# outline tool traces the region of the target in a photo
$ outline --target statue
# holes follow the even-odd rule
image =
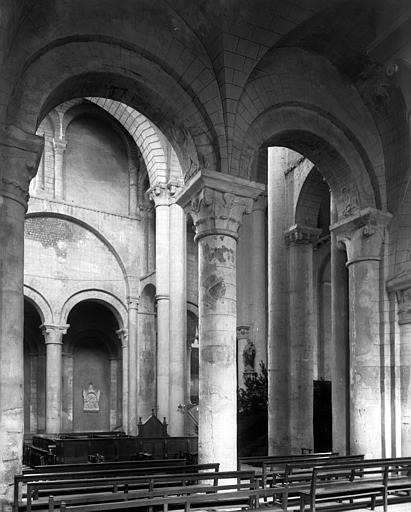
[[[246,344],[244,348],[242,356],[243,356],[244,372],[246,373],[255,371],[254,366],[256,352],[254,343],[249,339],[248,339]]]
[[[95,389],[92,383],[90,382],[87,390],[83,388],[83,411],[99,411],[99,406],[100,390]]]

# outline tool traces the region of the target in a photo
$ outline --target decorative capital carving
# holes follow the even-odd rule
[[[398,305],[398,324],[404,324],[411,323],[411,270],[406,270],[387,280],[386,287],[388,292],[395,292]]]
[[[65,140],[61,139],[53,139],[53,147],[55,154],[59,154],[59,155],[63,154],[67,146],[67,142]]]
[[[253,213],[255,211],[260,211],[265,212],[265,211],[267,207],[267,196],[265,195],[259,195],[258,197],[254,199],[252,209]]]
[[[155,203],[155,207],[162,206],[168,206],[170,203],[170,193],[166,183],[158,182],[152,186],[147,192],[150,199]]]
[[[250,330],[250,326],[237,326],[236,331],[237,329],[237,338],[238,340],[243,339],[249,339]]]
[[[238,231],[242,221],[243,213],[251,213],[254,199],[264,190],[264,186],[253,182],[211,171],[203,171],[190,180],[176,201],[192,216],[196,233],[197,240],[205,236],[218,234],[230,236],[236,239],[238,238]]]
[[[182,189],[184,183],[182,183],[178,180],[174,179],[170,179],[167,185],[167,186],[169,194],[169,199],[170,203],[174,203],[176,202],[176,198]]]
[[[132,309],[138,310],[140,299],[140,297],[135,297],[129,296],[128,299],[128,308],[129,310]]]
[[[123,328],[116,331],[116,333],[120,340],[122,348],[126,348],[128,345],[128,329]]]
[[[335,233],[338,244],[343,244],[347,252],[347,266],[360,261],[380,260],[385,234],[385,230],[391,220],[392,215],[372,208],[361,209],[360,214],[336,223],[330,229]]]
[[[411,287],[409,288],[396,291],[396,295],[398,304],[398,324],[406,324],[411,323]]]
[[[294,225],[286,231],[284,235],[285,239],[287,245],[296,245],[315,244],[318,240],[321,233],[321,229],[312,227],[310,226]]]
[[[0,185],[0,191],[1,195],[8,197],[20,203],[26,210],[27,206],[29,183],[36,173],[44,148],[44,138],[39,136],[27,133],[13,126],[0,126],[0,170],[1,174]]]
[[[42,324],[40,327],[44,336],[46,345],[49,344],[62,344],[62,338],[65,333],[66,335],[67,329],[71,326],[68,324],[59,325],[51,324]]]

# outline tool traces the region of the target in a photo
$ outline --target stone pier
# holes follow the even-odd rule
[[[374,458],[382,456],[382,415],[381,362],[380,353],[381,341],[379,332],[381,291],[380,278],[380,264],[386,228],[391,219],[391,215],[368,207],[357,215],[338,222],[331,227],[339,243],[343,243],[347,252],[347,263],[349,278],[349,297],[350,377],[349,402],[350,454],[363,454]]]
[[[1,167],[0,196],[0,243],[1,249],[0,298],[1,305],[0,312],[0,509],[5,508],[12,500],[14,474],[21,472],[23,438],[24,432],[23,396],[24,388],[23,330],[24,314],[23,283],[24,223],[28,197],[29,181],[36,173],[43,149],[43,139],[37,136],[25,133],[14,127],[1,127],[0,134]]]
[[[251,213],[253,199],[261,192],[260,186],[214,172],[204,172],[192,179],[178,201],[192,216],[196,232],[199,258],[199,335],[200,357],[199,416],[199,462],[219,461],[221,470],[235,470],[237,463],[237,407],[236,314],[236,256],[238,233],[244,212]]]

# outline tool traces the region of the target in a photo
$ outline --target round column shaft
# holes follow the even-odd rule
[[[45,338],[46,348],[46,432],[49,434],[58,434],[61,430],[62,394],[62,354],[63,336],[67,331],[68,325],[61,326],[46,324],[41,327]]]
[[[285,172],[288,168],[287,149],[279,147],[269,147],[268,152],[268,192],[268,276],[268,334],[267,339],[268,399],[268,452],[272,455],[278,455],[290,452],[289,444],[288,411],[288,369],[284,361],[288,361],[287,323],[287,304],[284,298],[287,292],[286,252],[284,235],[285,223]]]
[[[169,393],[170,371],[169,367],[170,357],[169,351],[170,317],[169,305],[170,237],[170,221],[169,192],[164,184],[159,184],[151,188],[151,196],[155,204],[156,228],[156,279],[157,321],[157,414],[161,417],[169,418]]]
[[[1,247],[0,296],[1,305],[0,312],[0,508],[12,503],[14,475],[21,472],[24,430],[24,383],[23,330],[24,312],[23,283],[24,259],[24,222],[28,196],[29,182],[37,170],[43,149],[43,139],[37,136],[24,133],[14,126],[2,127],[0,131],[0,147],[2,166],[0,185],[0,243]]]
[[[320,230],[315,228],[296,226],[287,231],[286,237],[289,247],[289,374],[289,423],[290,447],[291,453],[301,453],[302,448],[314,449],[313,434],[313,350],[315,342],[313,301],[313,242],[318,239]]]
[[[128,320],[128,392],[128,435],[137,435],[137,424],[138,420],[137,415],[137,386],[139,375],[137,360],[137,343],[138,321],[138,306],[139,302],[138,298],[133,297],[129,297]]]
[[[128,364],[129,360],[128,355],[128,333],[127,329],[121,329],[115,332],[118,335],[121,342],[122,352],[122,422],[123,430],[126,431],[128,430],[128,377]]]
[[[345,245],[347,252],[347,263],[349,279],[349,329],[350,347],[349,351],[350,373],[349,408],[350,454],[363,454],[374,458],[382,456],[382,411],[381,362],[380,315],[380,264],[385,228],[390,220],[390,215],[369,208],[349,220],[336,223],[332,228],[339,242]]]
[[[64,155],[67,144],[64,140],[57,139],[53,141],[54,153],[55,157],[54,170],[54,191],[55,199],[62,200],[64,199]]]
[[[174,203],[170,207],[170,242],[172,246],[172,256],[170,260],[170,270],[169,274],[170,286],[170,332],[169,337],[171,345],[169,353],[170,358],[169,365],[170,378],[169,407],[169,435],[184,436],[185,416],[178,408],[179,404],[185,404],[186,398],[185,388],[186,384],[186,323],[187,319],[186,308],[186,221],[184,211],[180,206]]]
[[[199,463],[219,461],[221,470],[234,470],[237,465],[237,408],[236,311],[236,256],[238,232],[244,211],[251,212],[252,200],[261,190],[238,178],[226,177],[220,173],[202,172],[184,191],[178,202],[189,211],[193,219],[198,243],[199,257]]]

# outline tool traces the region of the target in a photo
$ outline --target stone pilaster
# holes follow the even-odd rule
[[[159,183],[150,188],[150,196],[155,205],[156,235],[156,292],[157,314],[157,413],[159,417],[164,417],[169,418],[169,392],[170,374],[169,363],[170,359],[169,334],[170,317],[169,316],[169,281],[170,259],[170,210],[169,191],[166,185],[162,183]]]
[[[43,139],[34,135],[28,134],[14,127],[0,126],[0,242],[1,248],[0,295],[1,308],[0,315],[0,504],[12,501],[13,475],[21,471],[22,448],[24,431],[23,396],[24,367],[23,362],[23,275],[24,221],[28,197],[29,182],[36,173],[43,149]]]
[[[318,239],[321,230],[313,227],[294,225],[285,234],[285,239],[288,247],[289,275],[289,397],[289,436],[291,453],[300,453],[302,448],[314,449],[313,440],[313,374],[315,335],[314,325],[315,315],[313,308],[313,245]]]
[[[62,354],[63,336],[67,331],[69,325],[42,324],[41,328],[45,339],[46,349],[46,432],[49,434],[58,434],[61,430],[62,394]]]
[[[191,179],[178,201],[192,216],[195,228],[199,252],[199,334],[200,356],[199,413],[199,462],[219,461],[222,470],[232,470],[236,468],[237,451],[236,440],[237,424],[236,323],[236,253],[238,234],[243,214],[251,212],[253,198],[259,195],[262,190],[259,186],[240,179],[213,172],[204,172]]]
[[[401,433],[400,438],[401,447],[397,446],[397,453],[406,456],[411,452],[411,381],[410,377],[411,369],[411,273],[406,272],[392,278],[387,284],[388,291],[395,292],[397,300],[397,307],[399,330],[399,372],[396,376],[396,381],[399,381],[399,387],[397,383],[397,389],[399,393],[401,411],[399,420]]]
[[[138,359],[137,355],[138,351],[137,345],[138,331],[138,316],[139,298],[135,297],[129,297],[128,300],[128,415],[128,426],[127,433],[130,435],[137,435],[137,424],[138,420],[137,407],[137,389],[139,377]]]
[[[127,329],[120,329],[116,331],[116,333],[120,339],[122,351],[122,427],[124,431],[127,431],[128,425],[128,333]]]
[[[391,215],[368,207],[358,215],[336,223],[331,227],[339,243],[344,245],[347,253],[347,263],[349,278],[349,336],[350,340],[349,357],[350,385],[349,396],[350,454],[366,454],[373,457],[380,457],[382,453],[381,436],[382,415],[381,364],[380,354],[381,342],[379,328],[381,320],[380,313],[380,303],[382,299],[380,295],[380,263],[386,227],[391,219]]]
[[[170,319],[169,332],[169,338],[171,345],[169,353],[169,370],[170,374],[169,381],[169,435],[180,436],[185,435],[185,415],[180,412],[179,405],[186,403],[187,399],[185,391],[187,378],[186,370],[187,366],[186,361],[186,324],[187,320],[186,305],[186,218],[183,208],[174,201],[179,188],[176,184],[169,183],[170,209],[170,254],[171,252],[169,274],[169,315]]]
[[[64,200],[64,156],[67,144],[65,140],[61,139],[53,139],[54,159],[54,198],[58,200]]]

